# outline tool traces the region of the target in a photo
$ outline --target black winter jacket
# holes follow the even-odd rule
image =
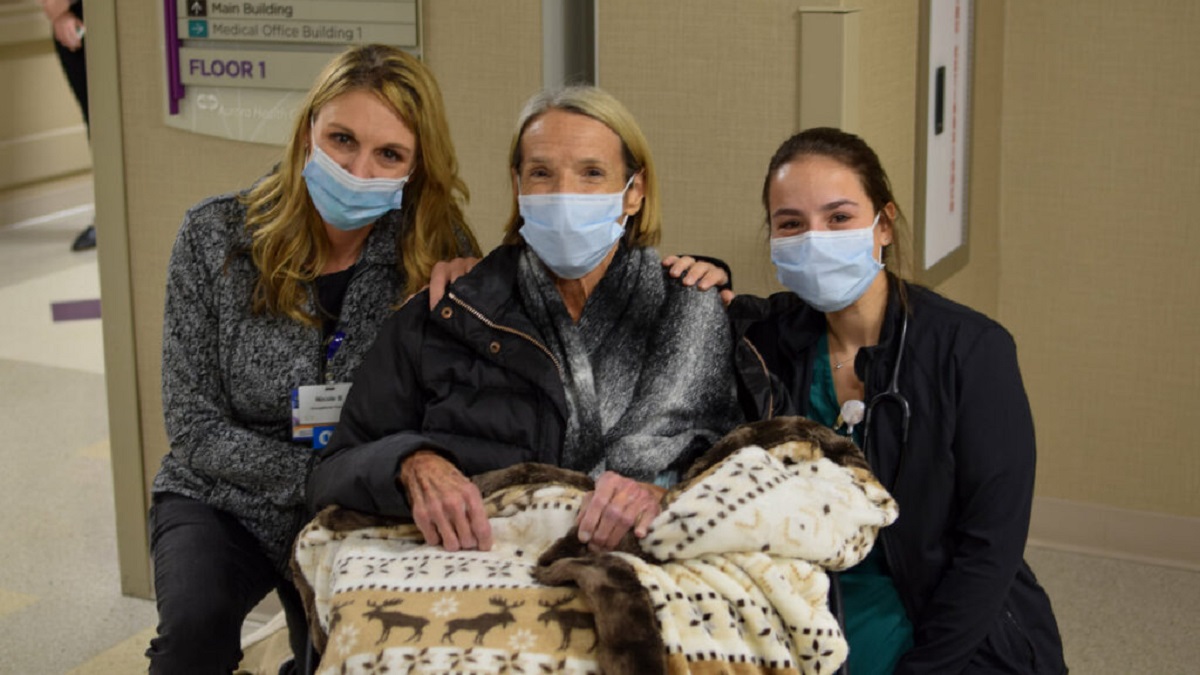
[[[487,256],[467,275],[456,281],[431,313],[426,293],[417,294],[386,322],[357,375],[331,442],[319,455],[309,481],[309,505],[314,511],[332,503],[371,513],[409,517],[411,509],[395,479],[402,461],[418,449],[437,450],[468,476],[529,461],[558,465],[566,431],[568,413],[560,365],[527,315],[517,289],[518,259],[523,246],[502,246]],[[728,378],[727,397],[706,404],[723,407],[722,411],[697,405],[684,412],[676,409],[663,414],[693,416],[696,430],[728,419],[708,434],[699,434],[681,455],[681,461],[695,457],[737,421],[729,412],[733,406],[733,375],[727,367],[719,371]],[[666,277],[666,304],[705,312],[726,326],[726,316],[715,295],[699,299],[703,294]],[[710,338],[725,341],[728,354],[730,334]],[[651,435],[659,427],[650,419]]]
[[[865,452],[874,472],[899,503],[899,520],[881,531],[879,541],[914,630],[914,647],[901,658],[896,673],[1065,673],[1060,637],[1048,598],[1023,558],[1029,523],[1035,472],[1035,439],[1031,413],[1018,368],[1015,345],[1009,333],[989,318],[923,288],[907,285],[910,316],[897,387],[912,408],[908,444],[901,444],[901,407],[888,401],[876,405]],[[747,343],[739,361],[744,383],[743,403],[763,413],[769,406],[774,414],[806,414],[817,341],[826,327],[825,316],[789,292],[764,299],[740,295],[730,308],[735,330]],[[879,345],[859,350],[853,366],[865,385],[866,401],[889,388],[904,314],[894,277]],[[767,392],[763,366],[768,370],[775,390]]]

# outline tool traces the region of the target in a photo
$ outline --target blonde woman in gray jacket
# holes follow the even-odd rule
[[[478,254],[478,246],[461,213],[468,191],[459,176],[438,87],[431,72],[414,57],[392,47],[369,45],[344,51],[323,70],[299,113],[280,165],[246,191],[205,200],[186,213],[168,268],[163,361],[163,400],[170,447],[154,482],[150,522],[159,626],[147,652],[151,673],[232,673],[241,659],[239,636],[244,617],[269,592],[277,589],[287,615],[293,651],[303,663],[306,628],[303,609],[287,568],[292,541],[305,519],[305,484],[312,464],[314,424],[319,445],[322,417],[336,419],[336,404],[383,321],[405,296],[427,284],[431,266],[440,259]]]

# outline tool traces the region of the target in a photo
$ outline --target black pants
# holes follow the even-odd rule
[[[240,633],[245,616],[272,590],[277,590],[286,615],[292,649],[301,668],[305,663],[307,627],[301,599],[293,584],[276,570],[255,538],[234,517],[198,501],[175,494],[157,494],[150,512],[150,530],[159,623],[157,633],[146,653],[152,674],[232,673],[241,660]]]
[[[55,40],[54,44],[57,55],[71,90],[80,107],[85,124],[90,127],[89,119],[87,79],[85,51],[86,43],[86,38],[82,46],[73,52],[64,47]],[[71,7],[71,11],[83,21],[83,4],[79,3]]]

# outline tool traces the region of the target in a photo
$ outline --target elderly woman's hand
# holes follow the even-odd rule
[[[706,261],[700,261],[690,256],[683,256],[671,255],[663,260],[663,266],[669,268],[669,274],[675,278],[681,278],[681,282],[686,286],[695,286],[702,291],[728,284],[729,277],[725,270],[718,266]],[[720,297],[726,306],[731,302],[735,295],[733,291],[727,288],[720,290]]]
[[[430,545],[440,544],[448,551],[476,549],[486,551],[492,547],[492,533],[478,488],[449,461],[432,451],[422,450],[404,459],[397,479],[406,490],[414,521]]]
[[[667,490],[652,484],[642,483],[609,471],[601,475],[594,490],[586,499],[578,521],[578,534],[580,541],[589,544],[590,549],[597,552],[610,551],[616,548],[623,537],[632,529],[636,537],[642,538],[647,535],[650,524],[661,510],[661,499]]]

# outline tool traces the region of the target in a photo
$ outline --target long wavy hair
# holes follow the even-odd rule
[[[521,140],[528,126],[536,119],[550,110],[556,109],[583,115],[595,119],[610,128],[621,140],[627,180],[639,171],[643,172],[643,197],[642,208],[627,220],[624,240],[629,246],[656,246],[661,236],[661,212],[658,180],[648,143],[632,115],[616,98],[601,89],[590,86],[571,86],[563,88],[547,90],[534,95],[525,105],[519,117],[516,132],[513,137],[510,150],[510,168],[519,173],[522,160]],[[510,218],[505,226],[503,244],[513,244],[522,241],[519,231],[524,219],[520,216],[517,197],[514,193]]]
[[[393,110],[418,139],[413,173],[404,189],[401,211],[408,225],[397,242],[398,266],[406,284],[401,295],[411,294],[427,284],[432,266],[438,261],[461,255],[460,241],[465,240],[476,256],[480,248],[461,211],[470,194],[461,179],[438,85],[430,71],[418,59],[397,48],[381,45],[356,46],[341,53],[321,72],[295,120],[293,131],[277,170],[259,182],[242,197],[247,209],[246,227],[252,236],[251,255],[260,275],[251,300],[254,313],[281,315],[314,326],[320,320],[310,309],[309,288],[329,259],[331,248],[322,219],[310,199],[302,172],[308,157],[311,123],[322,106],[352,90],[368,91]]]

